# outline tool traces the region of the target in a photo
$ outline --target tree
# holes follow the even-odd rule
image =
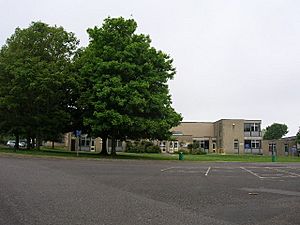
[[[287,125],[284,124],[274,123],[270,126],[266,127],[266,131],[263,137],[266,140],[276,140],[281,138],[288,133],[288,129]]]
[[[296,135],[296,138],[297,144],[300,144],[300,127]]]
[[[21,134],[26,136],[29,144],[31,139],[36,137],[40,142],[43,138],[52,137],[57,137],[60,133],[64,132],[71,119],[71,111],[75,100],[74,93],[78,86],[77,82],[71,71],[72,60],[79,43],[73,33],[68,33],[61,27],[53,27],[41,22],[34,22],[27,28],[23,29],[17,28],[14,34],[10,37],[2,48],[0,54],[0,91],[1,115],[4,121],[1,127],[5,127],[5,130],[13,132],[16,136]]]
[[[166,54],[150,46],[151,41],[149,36],[141,34],[135,34],[137,23],[132,19],[120,18],[106,18],[101,28],[96,27],[87,30],[90,37],[90,42],[88,46],[81,55],[79,64],[82,65],[80,72],[85,85],[81,98],[82,106],[85,109],[84,124],[90,126],[93,134],[101,136],[105,141],[108,136],[112,139],[112,154],[115,154],[114,144],[116,139],[124,139],[128,138],[135,139],[143,138],[158,139],[165,139],[171,135],[169,129],[174,126],[178,125],[182,118],[171,106],[171,98],[168,87],[167,81],[173,78],[175,74],[175,69],[172,65],[173,60]]]

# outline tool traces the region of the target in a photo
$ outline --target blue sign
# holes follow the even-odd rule
[[[81,130],[76,130],[76,137],[79,137],[81,134]]]

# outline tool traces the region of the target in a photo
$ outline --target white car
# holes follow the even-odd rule
[[[16,147],[15,146],[15,140],[10,140],[7,142],[7,146],[11,147],[12,148]],[[21,141],[20,143],[19,141],[19,147],[23,148],[26,147],[26,143]]]

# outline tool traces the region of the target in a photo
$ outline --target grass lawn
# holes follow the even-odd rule
[[[184,155],[184,161],[218,161],[239,162],[271,162],[271,156],[251,155],[228,155],[212,154],[209,154],[205,155]],[[142,159],[163,160],[178,160],[178,154],[151,154],[123,153],[119,153],[119,156],[125,156],[129,158],[132,157],[138,159]],[[280,156],[279,158],[278,156],[276,162],[300,162],[300,157],[286,157]]]
[[[4,147],[0,147],[0,154],[19,155],[42,157],[59,157],[78,158],[111,159],[125,159],[148,160],[178,160],[178,154],[165,154],[133,153],[129,153],[119,152],[117,156],[113,157],[109,156],[100,156],[99,153],[91,152],[79,152],[78,157],[76,152],[72,152],[59,149],[53,149],[44,147],[40,150],[27,150],[23,149],[16,151],[13,149]],[[271,162],[271,156],[249,155],[229,155],[211,154],[206,155],[184,155],[184,161],[217,161],[240,162]],[[300,162],[300,157],[277,157],[277,162]]]

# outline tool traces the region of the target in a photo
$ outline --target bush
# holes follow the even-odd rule
[[[160,153],[161,151],[159,146],[154,146],[154,144],[152,142],[148,141],[136,141],[134,142],[127,142],[126,146],[126,150],[124,151],[131,153]]]
[[[190,149],[190,154],[197,155],[203,155],[207,154],[204,149],[192,149],[191,151]]]
[[[146,153],[160,153],[161,151],[159,146],[153,146],[155,145],[151,146],[148,146],[146,149]]]
[[[185,154],[190,154],[190,150],[186,149],[179,149],[177,153],[183,152],[181,153]]]

